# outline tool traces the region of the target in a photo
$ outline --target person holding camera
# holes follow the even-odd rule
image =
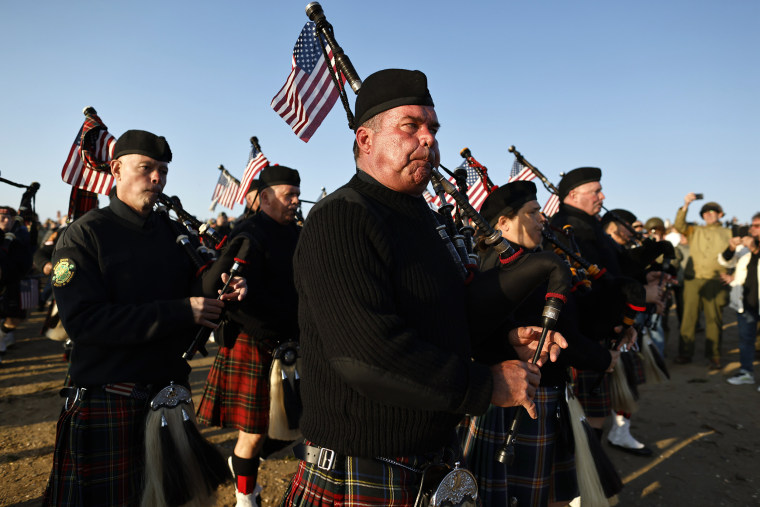
[[[721,226],[720,219],[725,215],[722,208],[717,202],[709,202],[703,205],[700,213],[706,225],[686,225],[686,215],[690,204],[703,196],[691,192],[684,197],[684,205],[678,210],[674,224],[675,229],[688,239],[693,266],[693,272],[685,274],[683,293],[683,313],[680,331],[678,357],[674,360],[678,364],[691,363],[694,353],[695,333],[700,307],[705,316],[705,354],[711,370],[721,369],[720,355],[722,339],[722,310],[728,302],[728,293],[720,275],[726,274],[726,268],[719,263],[717,258],[729,245],[731,238],[731,231]]]
[[[756,213],[752,218],[749,234],[732,238],[728,248],[718,256],[718,262],[722,265],[729,268],[735,268],[733,275],[720,275],[724,283],[730,286],[730,307],[736,311],[739,334],[740,368],[738,372],[727,380],[731,385],[755,384],[753,365],[758,318],[760,318],[760,272],[758,268],[758,259],[760,259],[760,213]]]

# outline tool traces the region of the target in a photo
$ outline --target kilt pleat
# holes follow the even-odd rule
[[[250,335],[241,332],[232,348],[220,347],[207,379],[203,395],[197,409],[197,421],[203,425],[238,429],[247,433],[266,434],[269,422],[269,372],[272,360],[271,355],[255,343]]]
[[[58,420],[52,472],[44,495],[43,505],[92,506],[139,506],[143,485],[145,421],[149,408],[149,401],[111,394],[87,395],[84,400],[79,400],[67,410],[63,410]]]
[[[564,390],[554,387],[542,387],[537,390],[535,401],[539,416],[535,421],[526,416],[522,417],[515,443],[515,459],[511,465],[499,463],[495,457],[498,450],[502,446],[512,420],[518,408],[503,408],[491,406],[483,416],[469,418],[460,428],[464,453],[468,467],[477,478],[483,505],[510,505],[510,498],[516,498],[520,506],[542,506],[555,501],[571,501],[577,494],[577,483],[575,478],[574,455],[558,444],[558,429],[557,408]]]

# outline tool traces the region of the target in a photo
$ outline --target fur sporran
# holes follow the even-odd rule
[[[273,352],[273,360],[270,372],[270,406],[268,436],[273,439],[289,441],[296,440],[302,436],[298,424],[302,409],[300,394],[300,370],[299,347],[297,342],[286,342],[279,345]]]

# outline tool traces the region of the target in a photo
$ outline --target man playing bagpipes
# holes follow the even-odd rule
[[[628,286],[634,288],[638,281],[627,278],[622,268],[617,244],[604,230],[598,215],[602,209],[605,198],[600,181],[603,173],[599,168],[582,167],[573,170],[564,175],[559,185],[559,196],[561,203],[558,212],[552,217],[550,224],[554,230],[561,231],[569,226],[572,231],[573,242],[584,259],[605,269],[605,274],[592,284],[592,289],[588,294],[578,298],[581,328],[584,334],[595,339],[610,339],[610,322],[617,320],[620,310],[612,306],[620,297],[620,287]],[[601,379],[596,371],[575,370],[577,394],[590,423],[601,440],[604,422],[613,408],[607,376]],[[651,450],[631,437],[624,445],[628,450],[643,456],[651,455]],[[629,304],[635,312],[644,311],[644,307]],[[617,421],[624,425],[628,419]],[[632,328],[628,328],[628,333],[633,333]]]
[[[170,222],[152,210],[166,183],[171,151],[165,139],[143,130],[128,130],[116,142],[110,167],[116,182],[108,207],[91,211],[67,227],[60,237],[54,253],[53,284],[62,322],[75,343],[70,370],[73,386],[62,391],[66,399],[57,427],[53,466],[43,505],[139,505],[145,483],[163,479],[146,475],[146,426],[152,397],[174,381],[168,397],[187,389],[190,366],[181,356],[199,325],[213,329],[226,301],[241,300],[248,290],[243,278],[232,278],[231,291],[215,300],[215,290],[201,288],[204,277],[196,277],[196,269],[175,239],[176,235]],[[165,426],[163,414],[158,423],[173,434],[176,428]],[[193,498],[174,499],[167,504],[185,503]],[[183,407],[179,422],[187,413]]]
[[[260,194],[260,210],[237,224],[233,230],[231,239],[242,233],[250,234],[252,244],[246,259],[246,278],[252,289],[244,301],[231,306],[221,333],[215,333],[221,346],[207,380],[204,394],[198,407],[198,420],[204,424],[239,429],[239,436],[230,462],[236,481],[237,507],[258,506],[257,498],[262,488],[256,483],[260,455],[267,433],[279,440],[295,440],[300,434],[297,430],[298,413],[291,414],[293,428],[288,428],[287,421],[284,430],[269,426],[278,422],[270,419],[270,371],[274,354],[279,358],[287,347],[291,347],[291,355],[296,357],[298,336],[298,300],[293,280],[292,260],[300,230],[295,221],[300,192],[299,172],[284,166],[270,166],[263,169],[255,187]],[[294,368],[288,380],[296,388],[296,373]],[[289,405],[280,399],[273,399],[276,408]],[[274,381],[282,385],[282,367]],[[296,407],[290,409],[299,412],[300,404]]]
[[[615,365],[620,352],[609,350],[579,333],[574,299],[570,297],[564,307],[556,327],[568,341],[568,347],[556,362],[548,362],[541,367],[541,380],[535,396],[538,418],[522,421],[518,429],[512,464],[496,460],[497,451],[504,443],[517,409],[491,406],[484,415],[468,418],[462,428],[462,444],[468,466],[478,480],[483,505],[509,505],[530,506],[565,505],[578,496],[573,439],[564,399],[568,365],[603,373]],[[529,181],[516,181],[497,188],[484,201],[480,214],[522,255],[530,256],[540,248],[545,220],[536,197],[536,185]],[[516,326],[539,325],[547,287],[545,283],[535,289],[512,313]],[[486,347],[477,347],[472,351],[475,361],[491,364],[504,359],[495,351]],[[482,254],[480,265],[482,271],[497,268],[500,259],[491,250]]]
[[[535,418],[532,398],[539,381],[539,367],[524,361],[534,353],[538,333],[526,328],[507,335],[509,328],[500,329],[499,339],[513,343],[521,358],[489,366],[471,361],[467,282],[472,279],[437,217],[428,207],[422,195],[440,159],[436,135],[440,125],[423,72],[389,68],[370,75],[361,86],[356,102],[354,155],[358,172],[348,183],[318,203],[309,213],[294,258],[294,270],[299,299],[299,320],[304,382],[301,429],[306,440],[294,449],[301,461],[283,500],[282,505],[413,505],[425,492],[425,484],[446,469],[455,474],[459,454],[454,428],[465,413],[482,414],[491,403],[500,406],[523,406]],[[458,505],[474,505],[477,487],[468,473],[458,489]],[[544,362],[550,347],[554,360],[565,341],[557,333],[551,333],[543,351]]]

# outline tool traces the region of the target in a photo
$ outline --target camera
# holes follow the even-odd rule
[[[704,195],[701,193],[695,193],[695,200],[699,200],[704,199]]]

